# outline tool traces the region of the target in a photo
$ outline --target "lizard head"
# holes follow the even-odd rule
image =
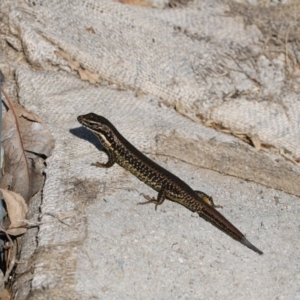
[[[93,132],[100,140],[103,145],[103,146],[107,146],[111,144],[113,142],[113,138],[115,134],[117,131],[113,125],[105,118],[101,116],[94,113],[88,113],[90,114],[82,115],[78,116],[77,119],[82,125]]]
[[[101,116],[94,113],[88,113],[90,114],[82,115],[78,116],[77,119],[79,122],[80,123],[85,127],[97,134],[101,133],[105,134],[110,132],[112,130],[113,126],[107,119]]]

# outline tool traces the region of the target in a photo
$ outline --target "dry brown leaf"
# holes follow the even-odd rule
[[[76,61],[71,58],[69,54],[63,51],[57,50],[59,51],[55,51],[55,54],[60,57],[66,60],[69,66],[74,70],[77,70],[81,67],[80,66],[79,62]]]
[[[282,148],[281,150],[280,148],[279,153],[288,160],[299,166],[300,165],[298,161],[296,160],[290,155],[286,153],[285,152]]]
[[[258,150],[261,150],[262,148],[261,142],[257,134],[252,135],[254,136],[250,136],[251,142],[252,142],[254,147]]]
[[[80,63],[73,60],[68,53],[64,52],[59,50],[60,51],[55,51],[55,54],[60,57],[66,60],[69,66],[74,70],[78,71],[79,77],[80,75],[81,80],[89,81],[92,84],[99,83],[100,81],[99,75],[97,73],[93,73],[80,67]],[[87,30],[90,29],[89,27]]]
[[[43,123],[42,119],[40,118],[32,112],[24,108],[23,107],[22,116],[25,118],[29,120],[34,122]]]
[[[100,82],[99,77],[99,75],[95,73],[92,73],[87,70],[84,70],[79,68],[78,71],[79,74],[81,79],[83,80],[87,80],[88,81],[92,84],[94,84]]]
[[[0,187],[10,190],[10,188],[12,184],[13,176],[7,173],[3,174],[3,175],[1,179],[1,183]]]
[[[119,3],[132,5],[141,6],[151,6],[151,4],[144,0],[114,0],[115,2],[119,2]]]
[[[11,295],[9,291],[6,289],[4,289],[0,294],[0,300],[9,300],[11,299]]]
[[[10,191],[0,188],[0,190],[2,193],[3,198],[5,202],[8,215],[10,222],[9,228],[6,231],[7,234],[17,236],[25,233],[27,229],[27,228],[23,227],[26,226],[25,218],[28,211],[28,208],[23,197],[20,195],[12,191]]]
[[[42,174],[45,167],[44,163],[44,159],[51,156],[55,143],[53,137],[40,118],[30,111],[18,104],[12,104],[5,92],[3,91],[8,103],[9,110],[5,115],[3,119],[2,131],[3,141],[2,145],[4,150],[4,176],[3,181],[1,178],[0,186],[6,189],[8,188],[21,195],[27,201],[35,194],[39,191],[42,186],[44,178]],[[11,182],[7,179],[11,178]]]

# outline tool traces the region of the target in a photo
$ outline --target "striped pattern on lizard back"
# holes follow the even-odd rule
[[[102,137],[98,136],[103,145],[108,153],[109,157],[113,159],[117,163],[124,168],[129,171],[139,179],[158,192],[164,187],[166,191],[166,197],[171,200],[175,201],[189,208],[190,210],[200,212],[206,203],[203,203],[196,193],[184,182],[179,178],[170,172],[160,166],[139,151],[117,131],[115,131],[114,136],[106,136],[106,140]],[[194,198],[199,199],[196,202],[189,194],[193,194]],[[124,146],[124,139],[126,143]]]
[[[79,116],[78,121],[94,133],[99,139],[107,152],[109,159],[107,163],[102,163],[98,162],[94,164],[95,166],[109,168],[116,162],[152,188],[158,191],[158,196],[156,201],[151,199],[147,203],[152,202],[156,203],[156,206],[163,203],[164,199],[167,198],[181,204],[190,210],[198,213],[203,218],[233,238],[259,254],[264,253],[250,243],[240,231],[221,214],[214,208],[213,202],[207,201],[207,199],[213,200],[203,192],[194,191],[184,182],[176,176],[160,166],[143,154],[121,135],[115,127],[106,119],[91,112],[90,114]]]

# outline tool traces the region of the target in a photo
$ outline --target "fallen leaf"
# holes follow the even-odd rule
[[[4,188],[8,188],[21,195],[27,201],[41,189],[44,181],[43,172],[45,167],[44,160],[51,155],[55,144],[53,137],[40,118],[30,111],[18,104],[12,104],[6,93],[3,91],[8,103],[9,110],[3,118],[2,133],[3,140],[2,144],[4,151],[4,176],[0,183],[0,187]]]
[[[68,53],[64,52],[59,50],[60,51],[55,51],[55,54],[60,57],[66,60],[69,66],[74,70],[78,71],[79,77],[80,75],[81,80],[89,81],[92,84],[99,83],[100,81],[99,75],[97,73],[93,73],[89,71],[82,68],[79,63],[73,60]],[[89,27],[87,30],[90,29]]]
[[[6,233],[10,235],[14,235],[15,236],[23,234],[26,232],[27,228],[25,228],[26,224],[25,220],[27,212],[28,212],[28,208],[23,197],[20,194],[0,188],[1,193],[2,191],[3,200],[5,201],[7,213],[10,221],[10,224],[8,229],[6,229]]]
[[[141,6],[151,6],[151,4],[144,0],[114,0],[115,2],[119,2],[119,3],[132,5]]]
[[[79,75],[82,80],[86,80],[93,84],[100,82],[99,75],[95,73],[91,73],[90,71],[81,69],[78,69],[78,71]]]
[[[251,141],[253,145],[257,150],[261,150],[262,148],[261,142],[257,134],[252,135],[254,136],[250,136]]]
[[[11,295],[10,293],[7,289],[3,289],[0,294],[0,299],[3,300],[9,300],[11,299]]]
[[[55,51],[55,54],[60,57],[67,61],[68,65],[74,70],[78,70],[80,67],[80,66],[79,62],[76,61],[72,59],[68,53],[64,52],[59,50],[60,51]]]
[[[36,115],[30,111],[25,109],[25,107],[22,112],[22,116],[31,121],[42,123],[43,122],[41,118],[40,118]]]

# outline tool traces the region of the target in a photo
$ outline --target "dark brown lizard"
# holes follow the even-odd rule
[[[117,129],[105,118],[90,112],[89,114],[78,116],[78,121],[84,126],[93,132],[97,137],[105,149],[109,159],[106,163],[102,163],[98,162],[92,165],[99,167],[106,168],[112,167],[115,162],[130,172],[142,181],[158,192],[157,199],[151,199],[147,196],[144,197],[149,201],[142,203],[155,203],[156,207],[164,202],[165,198],[181,204],[190,210],[197,213],[203,218],[236,240],[259,254],[264,253],[250,243],[242,233],[221,214],[215,208],[211,197],[202,192],[195,191],[179,178],[157,164],[139,151],[119,133]]]

